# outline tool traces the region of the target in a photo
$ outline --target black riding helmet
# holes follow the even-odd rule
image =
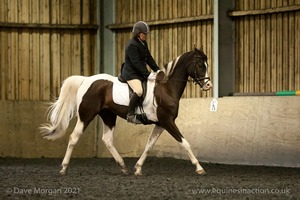
[[[149,26],[143,21],[139,21],[135,23],[133,27],[132,33],[135,35],[140,34],[138,33],[142,33],[149,34],[150,32]]]

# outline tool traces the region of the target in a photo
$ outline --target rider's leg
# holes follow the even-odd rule
[[[129,106],[128,114],[127,116],[127,120],[128,122],[137,123],[142,123],[136,119],[135,113],[135,109],[138,105],[141,96],[143,91],[141,81],[137,79],[134,79],[127,82],[132,89],[133,91],[133,93],[130,99]]]

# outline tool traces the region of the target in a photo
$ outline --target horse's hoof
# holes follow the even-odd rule
[[[130,174],[127,169],[122,169],[120,170],[123,175],[129,175]]]
[[[134,175],[138,176],[142,176],[143,175],[142,172],[141,168],[136,168],[135,173],[134,171]]]
[[[67,174],[66,171],[62,170],[58,173],[60,173],[60,175],[65,176]]]
[[[205,175],[206,173],[204,169],[202,169],[195,172],[198,173],[200,175]]]
[[[142,172],[140,171],[136,171],[134,174],[137,176],[142,176]]]

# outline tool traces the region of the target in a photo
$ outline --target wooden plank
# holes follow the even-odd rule
[[[29,45],[29,30],[27,29],[22,29],[19,36],[19,40],[20,44],[19,49],[20,56],[19,57],[19,86],[20,100],[29,100],[30,98],[30,68],[29,50],[30,52]],[[25,0],[20,2],[19,1],[21,8],[20,6],[21,11],[19,15],[19,19],[23,22],[28,22],[29,20],[29,11],[30,7],[29,0]]]
[[[92,70],[90,70],[94,67],[91,64],[91,59],[93,58],[91,53],[91,49],[90,46],[92,45],[91,42],[91,35],[89,31],[88,30],[84,30],[80,33],[82,34],[82,39],[81,46],[82,50],[81,59],[82,66],[81,67],[81,74],[87,76],[93,75],[92,74]],[[90,23],[90,17],[89,13],[91,12],[91,7],[92,5],[93,4],[88,1],[83,1],[82,15],[82,21],[85,25],[86,24]]]
[[[178,45],[178,37],[181,37],[178,34],[178,24],[173,24],[172,27],[173,28],[172,33],[173,40],[172,41],[173,43],[172,47],[173,45],[172,51],[172,55],[170,61],[178,57],[179,55],[178,48],[179,50]],[[172,4],[169,5],[173,7],[172,12],[173,10],[173,18],[177,18],[178,16],[178,2],[176,1],[172,1]],[[159,48],[158,45],[157,48]]]
[[[70,31],[66,30],[64,30],[63,32],[62,30],[61,41],[61,47],[60,45],[61,51],[61,79],[63,80],[67,78],[67,77],[71,75],[71,68],[70,64],[71,60],[70,50],[70,42],[71,38],[70,35]],[[70,23],[70,0],[63,0],[60,7],[60,14],[61,12],[60,19],[60,23]]]
[[[40,43],[39,31],[35,30],[30,30],[30,59],[30,99],[33,100],[39,100],[40,98],[40,92],[39,88],[40,84],[40,75],[39,77],[40,71],[40,61],[39,63],[40,56],[39,41]],[[38,23],[40,18],[39,16],[40,10],[39,11],[40,7],[39,1],[31,0],[30,23]]]
[[[90,1],[82,1],[82,11],[81,16],[82,20],[82,24],[90,24],[90,12],[91,12],[90,8],[92,5],[91,6]]]
[[[271,92],[276,92],[277,90],[277,58],[277,50],[276,46],[277,36],[276,31],[277,29],[276,16],[274,13],[271,17],[271,54]],[[275,7],[276,7],[276,1],[272,1],[271,5]]]
[[[249,81],[249,65],[250,61],[249,54],[250,54],[249,47],[249,42],[250,38],[249,29],[250,24],[249,22],[249,18],[247,15],[244,19],[244,32],[243,30],[244,38],[244,43],[246,48],[244,50],[244,65],[243,63],[244,71],[243,77],[244,81],[243,88],[243,92],[250,92]],[[244,8],[244,9],[248,9],[248,5],[245,1]]]
[[[50,59],[50,34],[48,30],[41,30],[40,33],[40,99],[43,100],[49,100],[51,99],[50,88],[50,71],[51,73],[50,64],[51,60]],[[49,0],[42,0],[44,1],[40,1],[40,22],[43,23],[48,23],[50,22],[49,13],[50,12],[49,7]]]
[[[116,1],[115,4],[115,9],[117,13],[119,13],[118,16],[116,13],[115,18],[115,22],[117,23],[121,23],[121,18],[122,18],[121,14],[119,12],[123,11],[122,10],[122,6],[121,5],[122,1],[120,0],[118,1]]]
[[[294,56],[295,62],[295,67],[294,71],[295,75],[295,87],[298,91],[300,88],[300,56],[299,58],[300,52],[300,39],[299,35],[300,31],[300,12],[295,12],[295,52]],[[298,3],[296,4],[300,5],[300,0],[296,0],[295,3]]]
[[[18,48],[19,50],[18,44],[19,46],[18,37],[18,30],[14,29],[11,29],[10,37],[9,42],[10,51],[9,52],[9,60],[8,71],[9,75],[8,82],[8,100],[17,100],[18,98]],[[18,20],[18,7],[17,0],[10,0],[12,1],[8,1],[8,21],[15,22],[19,21]]]
[[[0,50],[1,48],[0,55],[0,100],[4,100],[7,99],[7,92],[6,90],[7,86],[6,82],[7,82],[6,78],[8,74],[7,73],[8,55],[7,49],[8,50],[9,50],[8,37],[8,30],[6,29],[2,29],[0,32]],[[0,8],[0,21],[7,21],[8,19],[8,2],[6,1],[2,1],[2,4]]]
[[[52,30],[50,38],[51,46],[51,54],[50,58],[51,62],[51,78],[50,76],[51,84],[51,88],[50,92],[53,97],[58,97],[59,95],[61,83],[62,82],[61,78],[61,74],[60,70],[62,66],[61,67],[61,62],[60,51],[61,51],[60,47],[61,39],[61,31],[59,30]],[[51,21],[54,25],[60,23],[60,0],[52,0],[51,3],[51,11],[52,9]]]
[[[261,15],[270,14],[286,12],[299,11],[300,9],[300,5],[296,5],[281,7],[276,7],[276,4],[273,4],[273,8],[265,9],[255,10],[257,9],[246,9],[242,11],[234,11],[228,12],[228,15],[232,17],[250,16],[255,15]]]
[[[61,77],[63,80],[67,78],[67,77],[71,75],[71,50],[70,46],[71,40],[71,33],[68,31],[64,31],[62,36],[61,37],[61,73],[62,77]]]
[[[71,53],[72,57],[71,62],[71,75],[80,75],[81,73],[81,40],[80,31],[73,31],[71,35]],[[71,2],[70,0],[71,6],[71,20],[71,24],[75,23],[76,24],[80,23],[80,0],[72,0]]]
[[[295,62],[295,58],[296,58],[295,54],[295,50],[296,46],[295,39],[296,32],[295,27],[295,13],[289,13],[288,16],[288,42],[287,40],[289,50],[288,51],[288,63],[287,63],[289,67],[289,86],[290,90],[295,90],[300,88],[297,88],[297,84],[295,80],[295,66],[296,68]],[[296,76],[298,76],[297,74]],[[298,83],[299,85],[299,82]]]
[[[91,43],[90,41],[91,37],[88,31],[83,31],[82,34],[82,48],[83,54],[81,55],[82,57],[81,59],[83,60],[82,63],[83,66],[82,67],[83,70],[82,75],[89,76],[87,75],[92,75],[91,66],[92,68],[91,63],[90,61],[92,57],[91,55],[91,51],[90,47]]]
[[[260,16],[255,16],[254,19],[254,30],[253,28],[254,35],[254,39],[253,43],[255,44],[254,47],[253,55],[254,59],[254,66],[253,71],[254,69],[253,77],[252,82],[253,80],[253,91],[256,92],[260,91],[261,84],[260,80],[261,70],[259,59],[260,59],[260,46],[261,42],[260,27]],[[259,0],[255,0],[255,9],[259,9],[260,7],[260,2]]]
[[[265,80],[266,72],[266,17],[263,15],[260,16],[259,33],[259,34],[261,34],[256,37],[260,38],[260,47],[258,65],[260,70],[259,83],[260,87],[258,91],[263,92],[267,92],[266,87],[266,78]],[[260,8],[263,9],[265,8],[265,1],[260,1]]]
[[[13,33],[11,29],[10,32],[10,34],[8,34],[7,42],[7,50],[8,48],[7,54],[6,79],[6,95],[5,99],[9,100],[13,100],[14,91],[15,91],[13,87],[14,87],[14,76],[12,68],[13,68],[12,63],[12,59],[14,55],[13,56],[12,49],[13,51],[12,44],[12,38]],[[1,43],[0,45],[1,47]]]
[[[266,15],[266,34],[265,41],[266,46],[265,51],[266,58],[265,65],[265,72],[266,70],[265,76],[266,92],[270,92],[272,91],[271,84],[271,53],[272,47],[271,32],[271,17],[270,15]],[[265,6],[268,7],[270,7],[270,2],[268,1],[267,0]]]
[[[282,41],[283,41],[282,35],[283,31],[282,22],[282,13],[277,13],[276,16],[276,37],[277,41],[276,39],[277,56],[276,54],[277,60],[277,86],[276,90],[278,91],[282,91],[283,89],[283,68],[282,64],[283,65],[282,61],[283,53]],[[280,7],[282,6],[282,0],[277,0],[277,6]]]
[[[95,31],[98,29],[98,25],[96,24],[57,24],[39,23],[22,23],[4,22],[0,22],[0,27],[5,28],[24,28],[37,29],[35,28],[44,29],[77,29],[90,29]]]
[[[242,92],[243,90],[243,59],[243,36],[243,32],[244,22],[243,18],[239,18],[237,22],[235,34],[236,34],[236,47],[237,55],[235,56],[236,62],[236,91]],[[236,9],[242,10],[241,9],[241,1],[238,1]]]
[[[11,88],[13,92],[10,94],[12,94],[11,97],[12,100],[19,100],[19,83],[18,85],[19,64],[18,60],[19,56],[19,50],[18,52],[19,46],[19,40],[18,42],[19,37],[18,36],[19,34],[17,30],[13,29],[11,35],[11,58],[10,56],[11,62]]]
[[[0,99],[3,100],[7,99],[7,90],[6,92],[7,84],[7,79],[6,81],[7,71],[8,56],[8,52],[6,51],[4,51],[4,49],[8,49],[9,45],[8,44],[8,31],[6,30],[1,30],[0,35],[0,49],[3,51],[0,51],[0,85],[1,83],[0,90]]]
[[[282,77],[283,80],[282,85],[282,90],[291,90],[291,88],[289,88],[289,78],[290,80],[289,73],[289,68],[291,68],[292,67],[288,65],[288,61],[289,55],[288,57],[289,51],[288,34],[289,29],[288,28],[289,25],[288,20],[288,13],[282,13],[282,33],[281,31],[282,37]],[[283,1],[283,6],[287,6],[287,1]]]
[[[174,19],[167,19],[161,20],[149,21],[146,23],[150,26],[165,25],[169,24],[182,23],[198,21],[207,20],[211,20],[213,19],[213,15],[200,15],[202,16],[189,17],[185,17]],[[132,26],[133,28],[134,22],[130,23],[114,24],[107,25],[106,28],[113,30],[118,29],[131,28]]]

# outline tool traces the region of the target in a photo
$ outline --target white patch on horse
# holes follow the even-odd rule
[[[79,107],[80,104],[82,100],[82,98],[87,91],[94,82],[98,80],[107,80],[113,82],[113,81],[115,77],[111,75],[107,74],[98,74],[87,78],[88,79],[85,79],[78,91],[77,96],[77,106]]]
[[[206,72],[205,77],[208,77],[208,66],[207,62],[204,62],[204,63],[206,67]]]
[[[167,67],[162,70],[166,75],[167,76],[168,76],[173,73],[175,67],[178,61],[181,56],[181,55],[179,56],[175,59],[167,64]]]
[[[143,102],[143,109],[146,114],[147,118],[152,121],[156,122],[158,121],[156,107],[157,109],[156,99],[155,101],[154,94],[155,80],[148,80],[147,83],[147,92],[145,96],[145,98]],[[129,91],[128,84],[120,82],[116,76],[113,80],[113,100],[116,104],[128,106],[129,104]],[[141,114],[141,112],[139,108],[137,108],[136,111],[137,114]]]

